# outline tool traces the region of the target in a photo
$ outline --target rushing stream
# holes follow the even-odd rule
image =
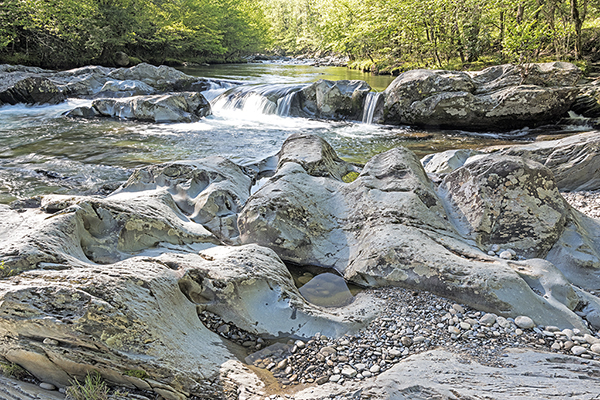
[[[253,96],[239,95],[233,99],[219,96],[232,87],[218,87],[204,93],[212,102],[214,114],[195,123],[157,124],[107,119],[82,120],[64,117],[63,113],[78,106],[91,104],[90,100],[72,99],[65,103],[53,106],[0,106],[0,203],[7,203],[16,199],[51,193],[89,194],[110,192],[129,176],[133,168],[149,164],[186,159],[196,159],[211,155],[220,155],[242,164],[254,163],[277,152],[286,138],[294,132],[314,133],[326,139],[345,160],[362,164],[375,154],[397,146],[407,146],[420,156],[453,148],[481,147],[486,145],[507,143],[509,138],[486,133],[474,134],[452,131],[425,131],[408,128],[371,125],[367,113],[363,117],[363,122],[335,122],[286,117],[285,95],[319,79],[364,79],[377,91],[382,91],[394,78],[387,76],[373,76],[344,68],[272,64],[214,66],[183,70],[192,75],[242,81],[246,85],[235,89],[240,93],[254,92]],[[277,103],[268,103],[256,92],[277,93]],[[517,132],[521,140],[530,140],[531,132]],[[515,142],[513,131],[511,143]]]

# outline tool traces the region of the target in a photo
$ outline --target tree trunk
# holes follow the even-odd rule
[[[575,53],[576,59],[580,59],[582,50],[582,20],[580,17],[578,7],[577,0],[570,0],[571,10],[571,16],[574,26],[576,35],[575,42]]]

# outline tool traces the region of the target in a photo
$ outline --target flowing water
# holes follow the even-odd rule
[[[424,131],[407,127],[392,127],[369,124],[368,110],[363,117],[364,122],[336,122],[287,117],[291,95],[306,84],[321,79],[364,79],[377,91],[383,90],[394,78],[387,76],[373,76],[344,68],[273,64],[249,64],[215,66],[184,70],[190,74],[241,81],[245,86],[214,88],[204,93],[213,103],[213,115],[194,123],[159,124],[107,119],[82,120],[66,118],[63,113],[78,106],[89,105],[91,101],[75,99],[55,106],[0,106],[0,203],[7,203],[16,199],[51,193],[89,194],[110,192],[129,176],[134,168],[155,163],[220,155],[242,164],[251,164],[277,153],[286,137],[297,132],[317,134],[327,140],[343,159],[362,164],[376,154],[398,146],[407,146],[420,156],[453,148],[469,148],[513,142],[506,137],[485,133],[471,134],[455,131]],[[523,140],[528,140],[528,131],[515,132]]]

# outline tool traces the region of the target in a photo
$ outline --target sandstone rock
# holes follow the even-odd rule
[[[329,152],[312,147],[310,152],[323,158],[318,164],[330,170],[311,174],[302,166],[303,158],[294,153],[297,134],[284,144],[279,165],[275,175],[251,197],[239,216],[238,222],[242,243],[256,243],[272,248],[282,259],[299,263],[332,267],[342,272],[347,279],[367,286],[394,285],[427,290],[483,310],[506,316],[529,315],[536,320],[563,327],[575,325],[583,328],[578,316],[572,312],[573,299],[585,296],[574,290],[558,269],[540,266],[533,261],[518,261],[502,260],[488,256],[461,235],[443,205],[448,200],[439,198],[418,159],[406,149],[398,148],[376,156],[367,163],[356,180],[347,184],[337,178],[340,165]],[[537,193],[539,188],[531,184],[534,195],[555,200],[550,173],[541,195]],[[519,196],[529,191],[526,181],[515,179],[515,185],[524,187]],[[560,224],[555,233],[548,229],[548,236],[555,235],[555,240],[560,234]],[[542,294],[535,292],[530,285],[543,289]],[[554,244],[549,239],[544,251]],[[565,290],[559,290],[558,285],[566,284]],[[547,223],[537,216],[542,227]],[[316,138],[312,144],[323,146]],[[526,161],[519,161],[516,165],[527,165]],[[542,166],[536,165],[534,170],[539,171]],[[565,202],[564,210],[570,210]]]
[[[579,75],[579,70],[572,64],[560,62],[541,64],[527,64],[523,66],[514,66],[508,65],[492,67],[480,72],[470,73],[454,71],[426,70],[414,70],[403,73],[385,90],[385,123],[436,126],[470,129],[498,129],[503,130],[548,122],[567,112],[575,99],[578,89],[574,87]]]
[[[581,87],[577,96],[571,108],[571,110],[584,117],[595,118],[600,117],[600,79],[596,79],[595,81]]]
[[[596,132],[588,132],[557,140],[536,142],[525,145],[519,145],[501,148],[493,147],[485,151],[493,151],[497,154],[502,155],[520,156],[540,163],[550,169],[554,175],[557,187],[562,191],[595,190],[600,189],[600,178],[597,173],[600,169],[600,140]]]
[[[322,79],[310,85],[295,93],[290,112],[291,116],[312,117],[340,120],[341,119],[360,120],[362,117],[364,97],[371,91],[370,85],[363,81],[350,81],[346,80],[334,81],[324,80]]]
[[[120,80],[130,80],[141,81],[160,91],[176,91],[189,90],[191,86],[197,79],[173,68],[163,65],[157,67],[146,63],[142,63],[130,68],[121,68],[111,71],[107,77]]]
[[[136,170],[124,185],[113,194],[111,198],[126,198],[131,195],[148,193],[151,191],[168,192],[180,212],[184,213],[189,220],[201,224],[220,239],[229,242],[236,239],[238,235],[237,222],[238,213],[247,201],[254,178],[254,174],[226,159],[219,157],[212,157],[200,160],[169,163],[149,166]]]
[[[505,156],[490,155],[478,158],[446,176],[440,186],[440,190],[452,206],[456,219],[463,222],[467,234],[473,238],[482,250],[487,250],[494,244],[510,247],[525,257],[544,257],[562,234],[567,220],[569,206],[560,194],[553,180],[552,172],[540,164],[525,159]],[[501,254],[501,258],[513,258],[510,254]]]
[[[5,103],[14,105],[18,103],[35,104],[57,104],[65,100],[66,97],[55,84],[47,79],[39,77],[29,77],[16,82],[12,87],[0,92],[0,104]]]
[[[438,349],[411,356],[396,364],[390,369],[367,381],[346,381],[343,386],[331,383],[322,386],[306,388],[294,394],[294,398],[300,400],[324,400],[332,398],[346,398],[357,392],[360,397],[375,400],[404,399],[435,399],[474,398],[481,397],[483,393],[493,393],[493,398],[499,400],[512,400],[516,398],[569,398],[574,391],[584,398],[597,396],[598,378],[581,379],[581,376],[600,373],[597,363],[582,363],[580,358],[525,349],[514,349],[507,352],[506,362],[511,368],[499,368],[481,364],[476,359],[466,364],[463,354]],[[560,385],[556,385],[557,373],[561,376]],[[443,372],[444,379],[438,379]],[[470,378],[465,380],[465,374]]]
[[[138,96],[120,99],[98,99],[93,102],[90,110],[80,109],[72,114],[72,116],[79,116],[92,115],[96,113],[101,116],[159,122],[194,122],[205,116],[210,115],[210,104],[201,93],[176,93],[178,94],[166,95]]]

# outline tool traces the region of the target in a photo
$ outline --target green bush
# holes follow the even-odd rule
[[[14,363],[0,363],[0,372],[3,376],[16,379],[21,380],[29,376],[29,373],[19,365]]]

